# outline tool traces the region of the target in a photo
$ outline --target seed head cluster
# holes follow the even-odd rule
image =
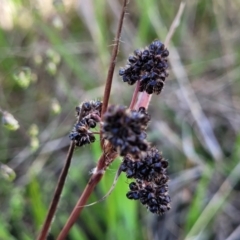
[[[170,209],[170,198],[168,194],[168,188],[167,181],[168,183],[168,178],[166,170],[168,165],[168,163],[161,155],[156,148],[150,148],[146,153],[146,155],[138,159],[133,158],[128,156],[124,157],[123,161],[121,165],[121,170],[126,173],[127,178],[132,178],[136,179],[136,182],[131,182],[129,186],[130,190],[126,195],[128,199],[138,200],[149,209],[150,212],[162,215],[164,213]]]
[[[114,157],[119,154],[124,157],[120,167],[119,172],[125,172],[127,178],[135,180],[129,184],[129,190],[126,195],[128,199],[139,200],[150,212],[161,215],[170,209],[170,204],[171,200],[168,193],[168,180],[167,171],[168,163],[162,156],[156,148],[150,146],[146,139],[147,137],[146,130],[151,117],[143,106],[136,110],[132,110],[123,106],[114,105],[110,106],[101,118],[102,101],[90,101],[83,102],[80,106],[76,107],[77,116],[77,120],[69,136],[71,140],[75,142],[75,145],[80,147],[95,141],[95,137],[91,129],[96,127],[97,123],[101,122],[101,126],[102,140],[107,140],[106,149],[107,155],[114,153]],[[139,81],[139,92],[145,91],[149,94],[160,94],[167,76],[168,61],[167,59],[169,52],[159,40],[155,40],[149,46],[142,50],[135,50],[134,55],[129,56],[126,67],[120,69],[119,74],[126,83],[132,85]],[[109,156],[109,162],[105,161],[104,166],[108,166],[115,158]]]
[[[103,137],[108,140],[116,149],[122,157],[130,153],[133,156],[138,156],[142,151],[146,151],[148,147],[148,144],[145,139],[146,135],[145,130],[149,121],[150,121],[150,117],[144,108],[140,108],[138,111],[134,110],[130,110],[123,106],[110,106],[104,116],[103,121],[104,121],[103,128]]]
[[[140,81],[140,85],[139,90],[141,92],[145,91],[149,94],[155,93],[159,95],[164,85],[165,80],[168,75],[167,69],[168,67],[168,62],[167,58],[170,52],[165,48],[164,44],[158,40],[154,40],[149,46],[142,50],[135,50],[134,55],[130,55],[128,59],[127,65],[119,70],[119,75],[122,76],[122,80],[130,85],[136,84],[136,81]]]
[[[95,141],[95,137],[93,133],[91,132],[90,128],[95,128],[97,124],[100,120],[100,118],[102,103],[101,101],[90,101],[86,102],[83,102],[80,106],[76,107],[77,117],[77,121],[69,135],[69,138],[74,141],[76,146],[80,147],[84,145],[89,144]]]

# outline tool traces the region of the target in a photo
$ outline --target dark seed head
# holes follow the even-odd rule
[[[134,182],[133,182],[129,184],[129,189],[133,191],[137,191],[138,189],[138,187],[136,183]]]
[[[145,50],[140,50],[138,49],[134,51],[134,55],[129,56],[128,63],[125,68],[121,68],[119,71],[119,75],[122,76],[123,81],[128,83],[129,85],[133,85],[136,81],[140,81],[140,85],[139,90],[140,92],[145,91],[149,94],[160,94],[164,84],[159,82],[159,80],[165,81],[165,80],[168,75],[167,70],[168,66],[167,59],[169,52],[165,47],[159,40],[154,40]]]
[[[133,192],[131,191],[126,194],[126,195],[128,199],[132,199],[136,200],[140,198],[138,197],[140,197],[138,192]]]

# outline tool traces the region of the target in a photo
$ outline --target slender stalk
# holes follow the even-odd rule
[[[149,95],[149,94],[145,92],[141,92],[139,95],[138,101],[136,103],[134,107],[135,109],[139,109],[141,107],[145,107],[143,108],[148,109],[149,104],[151,100],[152,94]]]
[[[111,90],[113,75],[115,67],[116,61],[116,59],[118,52],[119,45],[121,33],[122,31],[123,21],[125,14],[126,10],[127,0],[124,0],[121,13],[118,27],[116,37],[114,40],[114,47],[112,51],[112,54],[110,64],[106,81],[105,85],[104,96],[103,100],[101,116],[103,117],[103,115],[105,112],[108,106],[109,99]]]
[[[79,215],[84,207],[89,197],[93,191],[95,187],[99,182],[101,179],[103,175],[104,174],[94,174],[90,179],[87,185],[78,201],[69,218],[67,222],[62,230],[59,235],[57,239],[58,240],[64,240],[66,237],[71,228],[79,216]]]
[[[64,240],[66,237],[71,228],[76,221],[85,205],[89,197],[93,191],[96,185],[99,183],[103,176],[105,172],[106,167],[106,163],[105,154],[103,153],[98,162],[97,168],[95,172],[90,179],[83,192],[80,198],[79,199],[65,225],[57,238],[57,240]],[[116,153],[112,153],[108,160],[112,161],[116,158]]]
[[[110,64],[107,77],[105,84],[105,88],[104,92],[102,108],[101,114],[101,118],[103,118],[103,116],[107,109],[110,95],[111,91],[112,82],[114,70],[115,69],[116,59],[118,53],[120,38],[122,30],[123,22],[126,11],[127,0],[124,0],[121,13],[117,31],[116,36],[114,40],[114,44],[115,43],[112,51],[112,55],[111,57]],[[102,139],[102,131],[100,131],[100,140],[101,148],[103,149],[104,142]]]
[[[71,161],[75,146],[75,142],[73,141],[72,141],[69,147],[68,153],[65,162],[65,164],[62,170],[58,180],[56,188],[54,193],[53,198],[50,204],[46,218],[41,231],[37,239],[38,240],[45,240],[47,236],[48,232],[52,222],[52,220],[56,211],[58,203],[60,199],[61,195],[65,182],[68,172],[71,162]],[[78,119],[77,121],[80,122],[83,116],[83,111],[82,108],[79,114]]]
[[[140,81],[137,81],[136,85],[132,98],[129,108],[129,109],[133,110],[136,102],[137,100],[138,93],[139,91]]]
[[[68,170],[70,166],[72,156],[74,151],[75,143],[72,141],[69,148],[68,153],[66,158],[64,167],[63,168],[59,177],[58,181],[54,194],[53,198],[48,211],[47,216],[43,225],[43,227],[40,234],[37,239],[40,240],[46,240],[49,229],[51,225],[52,220],[56,211],[57,207],[61,194],[68,172]]]

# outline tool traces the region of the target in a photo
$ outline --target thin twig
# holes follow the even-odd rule
[[[52,220],[56,211],[57,207],[61,194],[68,172],[68,170],[70,166],[72,156],[74,151],[75,143],[72,141],[69,148],[67,157],[66,158],[65,164],[63,168],[59,177],[58,181],[54,194],[52,201],[49,208],[47,216],[43,225],[43,227],[39,236],[37,239],[40,240],[45,240],[47,236],[49,229],[51,225]]]
[[[181,17],[183,13],[185,6],[185,2],[181,2],[177,13],[171,25],[165,40],[165,45],[167,48],[169,44],[171,39],[172,39],[173,35],[174,34],[176,29],[179,25]],[[139,96],[136,104],[135,109],[139,109],[140,107],[144,107],[147,109],[151,100],[152,96],[152,94],[149,95],[149,94],[145,92],[141,92]]]
[[[118,27],[116,37],[114,41],[114,47],[113,47],[111,59],[107,77],[105,87],[105,88],[103,101],[101,114],[102,118],[106,110],[108,105],[111,90],[113,75],[114,71],[116,62],[116,57],[117,57],[120,40],[121,33],[122,29],[123,22],[126,10],[127,0],[124,0]]]

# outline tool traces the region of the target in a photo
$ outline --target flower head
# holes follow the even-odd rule
[[[69,135],[70,139],[75,142],[76,146],[80,147],[84,145],[89,144],[95,141],[95,137],[93,133],[91,132],[90,128],[95,128],[100,119],[101,110],[102,102],[98,101],[91,101],[87,102],[83,102],[80,106],[76,107],[77,116],[78,120],[77,121]]]
[[[158,214],[162,214],[166,211],[170,209],[170,198],[168,194],[168,188],[167,181],[168,183],[168,178],[166,170],[168,166],[168,162],[161,155],[156,148],[150,148],[145,155],[135,159],[129,156],[125,157],[121,165],[121,170],[126,173],[127,178],[132,178],[136,179],[136,182],[131,182],[129,186],[130,191],[126,194],[127,198],[135,200],[139,200],[144,205],[152,212]]]
[[[135,50],[133,55],[129,56],[127,65],[123,68],[120,69],[119,74],[122,78],[124,82],[126,82],[131,85],[135,84],[136,81],[140,81],[140,85],[139,90],[141,92],[145,91],[149,94],[155,93],[159,95],[164,85],[164,82],[168,74],[167,70],[168,66],[168,62],[167,58],[170,52],[165,48],[164,44],[159,41],[160,40],[155,40],[147,47],[143,50]]]
[[[130,110],[125,107],[121,106],[110,106],[104,116],[103,121],[104,121],[103,128],[103,137],[108,140],[109,140],[112,145],[117,149],[121,156],[125,156],[126,154],[130,154],[134,156],[138,156],[142,151],[147,151],[148,145],[145,139],[146,135],[145,130],[150,119],[150,117],[147,113],[143,107],[138,110],[140,111]]]
[[[165,184],[159,185],[155,184],[152,182],[148,182],[141,180],[137,179],[137,181],[129,184],[130,191],[126,194],[127,198],[134,200],[138,200],[144,205],[145,205],[150,212],[161,215],[163,214],[170,209],[170,204],[171,200],[168,194],[168,186]]]

